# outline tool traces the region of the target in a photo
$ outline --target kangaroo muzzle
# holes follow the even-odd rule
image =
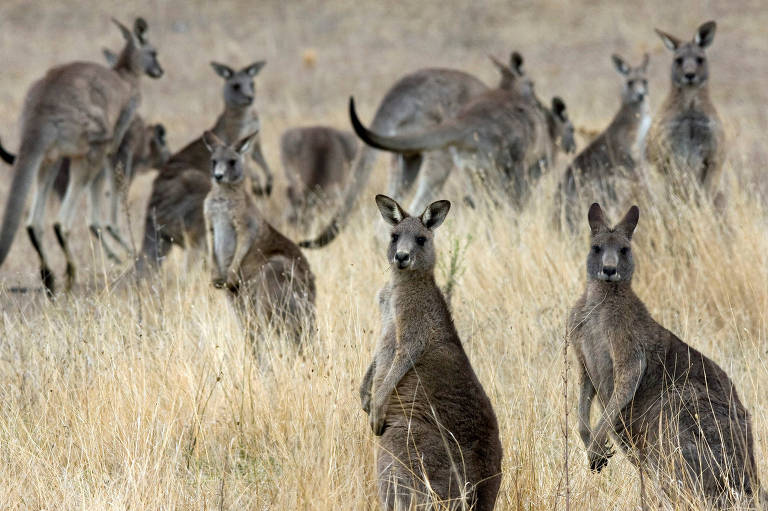
[[[612,281],[620,280],[620,276],[617,270],[619,261],[617,253],[614,251],[604,253],[602,260],[602,267],[598,275],[601,280]]]
[[[395,255],[393,261],[399,269],[406,269],[410,266],[412,261],[408,252],[398,251]]]

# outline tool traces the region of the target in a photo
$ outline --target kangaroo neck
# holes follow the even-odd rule
[[[130,58],[126,49],[120,56],[113,69],[122,79],[131,84],[134,89],[138,88],[140,80],[141,72],[133,69],[130,62]]]
[[[393,272],[391,283],[393,292],[396,296],[404,298],[416,298],[421,297],[425,298],[433,293],[437,288],[432,271],[420,271],[398,270],[393,268],[391,271]]]
[[[702,105],[709,103],[709,96],[708,80],[698,86],[682,85],[673,83],[670,92],[669,102],[677,104],[680,109],[685,110],[697,110],[701,109]]]
[[[250,106],[239,106],[225,105],[224,111],[219,116],[212,131],[218,136],[226,137],[227,139],[240,137],[242,128],[255,118],[252,112]]]
[[[592,306],[603,303],[630,302],[636,299],[635,295],[631,287],[631,281],[626,281],[612,282],[593,279],[589,279],[587,282],[586,296],[588,305]]]

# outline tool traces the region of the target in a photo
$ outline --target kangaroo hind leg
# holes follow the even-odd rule
[[[55,277],[49,266],[47,257],[42,243],[43,231],[43,225],[45,217],[46,204],[58,172],[58,162],[44,161],[40,168],[37,177],[37,186],[27,224],[27,233],[32,244],[40,259],[40,275],[47,294],[51,298],[55,292]]]

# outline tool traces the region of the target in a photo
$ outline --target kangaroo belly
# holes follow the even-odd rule
[[[686,113],[676,118],[669,127],[669,141],[673,153],[680,164],[685,164],[689,166],[698,166],[713,151],[715,143],[715,137],[710,118],[703,113],[694,111]]]
[[[227,217],[223,216],[214,216],[211,220],[213,231],[213,250],[215,261],[221,271],[228,269],[234,255],[236,240],[236,234],[233,226]]]

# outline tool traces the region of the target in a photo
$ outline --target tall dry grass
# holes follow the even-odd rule
[[[8,286],[37,284],[34,255],[22,232],[0,273],[0,458],[0,506],[9,509],[356,509],[377,507],[372,436],[356,396],[379,331],[375,292],[389,278],[383,248],[374,240],[380,221],[371,197],[383,187],[386,165],[382,157],[375,178],[346,231],[325,250],[306,252],[317,277],[318,333],[301,353],[277,338],[251,349],[223,294],[212,288],[198,258],[176,251],[157,279],[138,286],[120,268],[108,265],[82,228],[76,252],[81,268],[79,290],[50,304],[40,293],[16,294]],[[726,123],[731,144],[726,172],[731,176],[726,215],[674,199],[655,181],[649,197],[640,201],[641,219],[635,238],[635,289],[658,321],[719,363],[733,379],[753,418],[760,475],[768,484],[768,229],[765,193],[766,63],[763,31],[768,15],[759,3],[731,7],[660,2],[643,6],[587,3],[568,7],[545,3],[455,5],[390,3],[363,6],[339,0],[317,7],[307,3],[217,3],[148,2],[142,5],[31,5],[13,0],[0,4],[0,45],[4,71],[0,78],[0,117],[16,118],[27,86],[51,64],[77,58],[99,59],[100,45],[117,46],[120,37],[106,19],[144,13],[168,74],[159,82],[147,82],[142,113],[168,125],[171,144],[177,148],[211,123],[219,109],[219,83],[206,62],[215,59],[241,64],[266,57],[269,62],[258,82],[267,158],[278,171],[277,138],[284,127],[315,122],[346,126],[345,97],[354,91],[369,117],[388,85],[407,70],[436,64],[474,71],[490,83],[496,79],[484,53],[521,49],[541,96],[564,95],[576,125],[594,129],[605,125],[618,104],[618,82],[608,59],[614,50],[635,59],[645,49],[652,49],[651,96],[656,107],[666,91],[669,57],[651,31],[654,24],[685,37],[705,18],[716,17],[720,23],[711,53],[712,95]],[[525,210],[473,211],[457,203],[437,235],[441,282],[455,246],[467,247],[452,298],[455,320],[469,356],[497,411],[504,445],[503,478],[497,509],[563,509],[565,492],[563,411],[576,409],[574,380],[564,402],[562,353],[566,312],[583,289],[587,221],[572,235],[553,230],[551,204],[557,171],[545,176]],[[639,504],[637,475],[623,455],[616,455],[600,475],[590,473],[570,415],[570,509],[622,509]],[[130,201],[134,238],[138,238],[151,175],[135,182]],[[283,196],[281,187],[263,207],[267,215],[281,226]],[[16,148],[17,136],[10,121],[2,123],[0,135]],[[606,208],[615,219],[629,204],[609,204]],[[316,56],[314,69],[301,64],[308,49]]]

